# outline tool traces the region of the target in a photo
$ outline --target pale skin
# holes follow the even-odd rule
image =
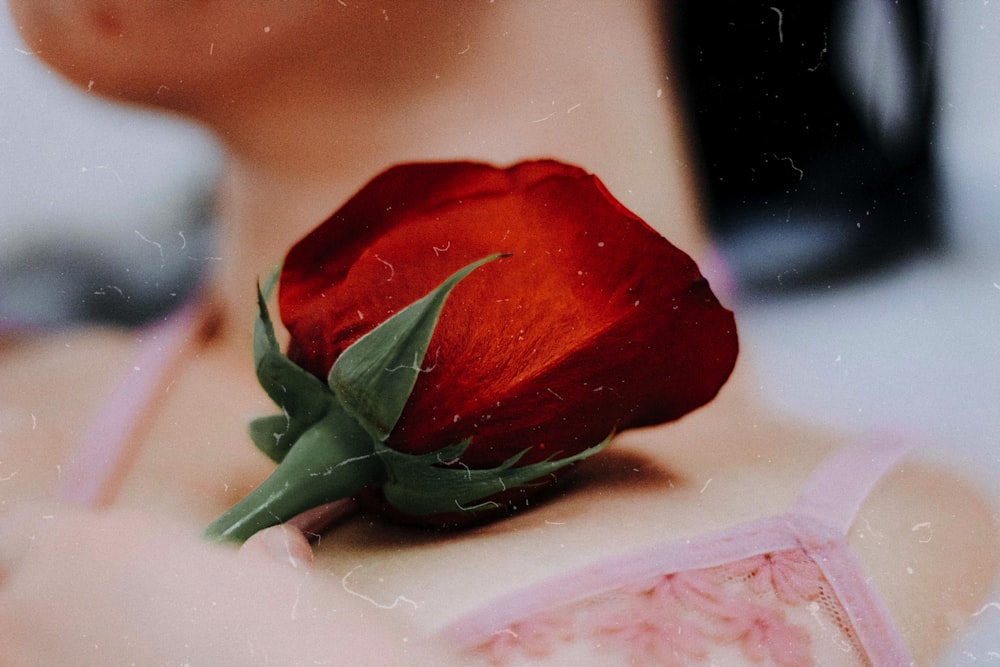
[[[667,71],[653,7],[641,2],[333,2],[302,0],[277,3],[58,1],[10,2],[27,46],[76,84],[116,99],[172,110],[205,125],[219,138],[228,156],[221,197],[222,258],[206,299],[223,324],[213,339],[195,352],[175,380],[115,506],[98,512],[51,503],[62,460],[130,359],[134,338],[107,330],[62,334],[38,343],[13,342],[0,349],[0,512],[0,663],[69,665],[87,655],[105,664],[323,664],[447,664],[454,656],[433,637],[446,622],[510,589],[625,550],[783,511],[812,467],[851,434],[832,433],[774,415],[756,396],[752,352],[744,347],[737,372],[715,402],[674,424],[625,433],[602,456],[581,467],[572,484],[529,513],[456,535],[428,534],[355,516],[339,523],[311,548],[297,529],[283,526],[258,537],[241,551],[201,543],[199,531],[268,473],[272,466],[254,452],[244,432],[247,419],[273,409],[256,385],[249,357],[254,282],[279,261],[289,245],[323,219],[369,178],[389,164],[414,160],[469,158],[502,164],[538,156],[556,157],[596,172],[620,200],[698,260],[707,257],[674,77]],[[890,476],[866,502],[851,540],[920,664],[928,664],[982,602],[997,566],[997,533],[992,509],[975,489],[951,472],[909,463]],[[911,528],[928,522],[935,530],[930,542]]]

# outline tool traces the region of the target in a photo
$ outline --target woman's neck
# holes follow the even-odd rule
[[[404,48],[379,79],[355,87],[342,81],[324,82],[323,67],[290,70],[255,85],[253,103],[224,105],[201,116],[222,140],[230,155],[222,192],[222,266],[216,290],[235,322],[252,322],[254,281],[274,268],[290,245],[324,219],[375,174],[397,162],[468,158],[500,164],[546,156],[578,164],[598,175],[617,198],[697,259],[704,251],[689,163],[677,158],[687,154],[653,11],[642,3],[586,3],[518,3],[516,8],[469,2],[474,10],[492,12],[487,22],[464,16],[468,31],[454,30],[418,56]]]

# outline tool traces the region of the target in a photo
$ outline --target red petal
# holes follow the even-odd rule
[[[293,336],[288,356],[322,378],[343,349],[390,315],[426,294],[461,266],[498,251],[513,255],[479,268],[457,286],[446,304],[428,350],[425,366],[389,444],[403,451],[425,452],[473,437],[463,461],[473,467],[493,466],[526,447],[533,448],[523,463],[582,450],[604,439],[612,430],[671,421],[713,399],[734,365],[738,345],[732,315],[719,304],[691,259],[613,199],[595,177],[567,164],[540,160],[502,169],[472,163],[412,164],[394,167],[373,180],[340,210],[291,250],[283,268],[280,296],[281,317]]]

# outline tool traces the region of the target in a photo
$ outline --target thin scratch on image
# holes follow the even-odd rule
[[[156,247],[159,253],[161,261],[161,269],[164,267],[166,262],[162,244],[155,242],[146,237],[140,232],[138,230],[134,230],[136,235],[143,241]]]
[[[461,511],[474,511],[489,508],[495,509],[501,507],[496,501],[485,501],[476,505],[470,506],[463,506],[456,498],[455,504]]]
[[[551,388],[546,388],[547,392],[548,392],[554,396],[559,400],[561,401],[566,400]]]
[[[179,231],[177,232],[180,238],[181,238],[182,244],[179,249],[184,250],[185,249],[187,245],[187,241],[183,231]]]
[[[926,531],[926,538],[922,537],[918,540],[921,543],[926,543],[930,542],[932,538],[931,529],[931,522],[923,522],[915,525],[911,528],[911,532],[922,532]]]
[[[370,458],[377,455],[369,453],[347,458],[321,471],[308,473],[310,477],[323,477],[331,475],[339,468],[345,466]]]
[[[403,603],[408,604],[417,610],[418,606],[416,602],[402,595],[397,596],[391,605],[382,604],[370,597],[352,589],[348,585],[348,580],[354,572],[363,567],[363,565],[357,565],[342,577],[342,587],[348,593],[369,602],[379,609],[394,609]]]
[[[536,119],[531,122],[535,123],[540,123],[546,121],[550,119],[556,115],[556,111],[551,113],[541,118]]]
[[[293,555],[291,549],[291,544],[289,540],[284,540],[285,554],[289,563],[293,569],[297,569],[300,567],[300,563]],[[292,619],[295,619],[301,593],[301,582],[296,590],[296,598],[293,604],[292,611]]]
[[[378,255],[376,253],[375,258],[384,265],[389,268],[390,272],[389,278],[387,278],[387,282],[392,281],[395,273],[394,266],[389,262],[383,259]]]
[[[771,154],[776,160],[783,161],[787,161],[793,170],[797,172],[799,177],[800,182],[804,178],[804,171],[796,166],[792,158],[790,157],[783,157],[776,154],[772,152]]]
[[[459,462],[459,457],[456,457],[446,460],[442,458],[439,451],[436,455],[437,460],[441,465],[450,466],[455,464]]]
[[[418,352],[414,352],[414,356],[412,364],[403,364],[393,367],[389,367],[385,368],[385,372],[392,373],[402,370],[412,370],[421,373],[428,373],[434,370],[437,365],[437,359],[440,351],[440,347],[436,351],[434,363],[426,367],[419,366]]]
[[[827,52],[827,44],[828,40],[826,32],[824,32],[824,44],[819,54],[819,58],[817,63],[815,66],[807,68],[807,71],[814,72],[822,66],[825,56]]]
[[[870,522],[867,518],[863,518],[864,523],[867,531],[874,537],[880,539],[884,537],[884,534],[877,531],[873,528]]]
[[[783,15],[782,10],[777,7],[772,6],[768,7],[777,14],[778,18],[778,29],[779,43],[783,43]]]
[[[290,611],[290,617],[292,621],[297,620],[299,606],[301,601],[302,589],[306,581],[301,579],[296,589],[295,598]],[[289,559],[292,561],[293,567],[298,567],[294,560],[289,552]]]
[[[824,620],[822,614],[820,605],[814,601],[809,606],[809,612],[818,628],[819,632],[828,637],[832,644],[840,649],[843,653],[850,653],[853,649],[852,644],[841,637],[839,631],[831,628]]]
[[[995,602],[990,602],[982,606],[979,610],[972,614],[973,617],[977,617],[985,613],[987,609],[995,609],[1000,611],[1000,603],[993,601]]]
[[[709,478],[705,483],[701,489],[699,493],[703,494],[713,480],[715,478]]]
[[[106,285],[98,289],[92,293],[96,296],[105,296],[108,294],[108,290],[114,291],[120,296],[124,298],[125,294],[123,290],[118,286],[114,285]]]
[[[445,252],[449,250],[451,245],[450,240],[446,245],[442,247],[432,246],[432,248],[436,256],[440,256],[440,253]]]

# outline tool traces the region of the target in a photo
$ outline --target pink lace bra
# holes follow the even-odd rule
[[[735,665],[753,664],[798,667],[809,665],[847,665],[900,666],[913,664],[896,628],[845,538],[861,503],[882,476],[909,450],[901,439],[872,437],[837,451],[813,472],[789,512],[690,539],[669,542],[589,567],[510,594],[459,620],[445,630],[446,638],[497,665],[545,659],[546,664]]]
[[[695,665],[752,664],[802,667],[810,664],[896,666],[913,664],[902,639],[845,538],[863,499],[909,449],[903,441],[889,437],[872,437],[835,452],[812,473],[788,512],[691,539],[668,542],[507,594],[444,629],[442,636],[474,658],[501,665],[510,663]],[[196,313],[193,307],[139,334],[141,345],[131,372],[123,379],[64,468],[59,495],[63,500],[92,506],[109,504],[127,472],[142,431],[157,408],[156,398],[196,331]]]

